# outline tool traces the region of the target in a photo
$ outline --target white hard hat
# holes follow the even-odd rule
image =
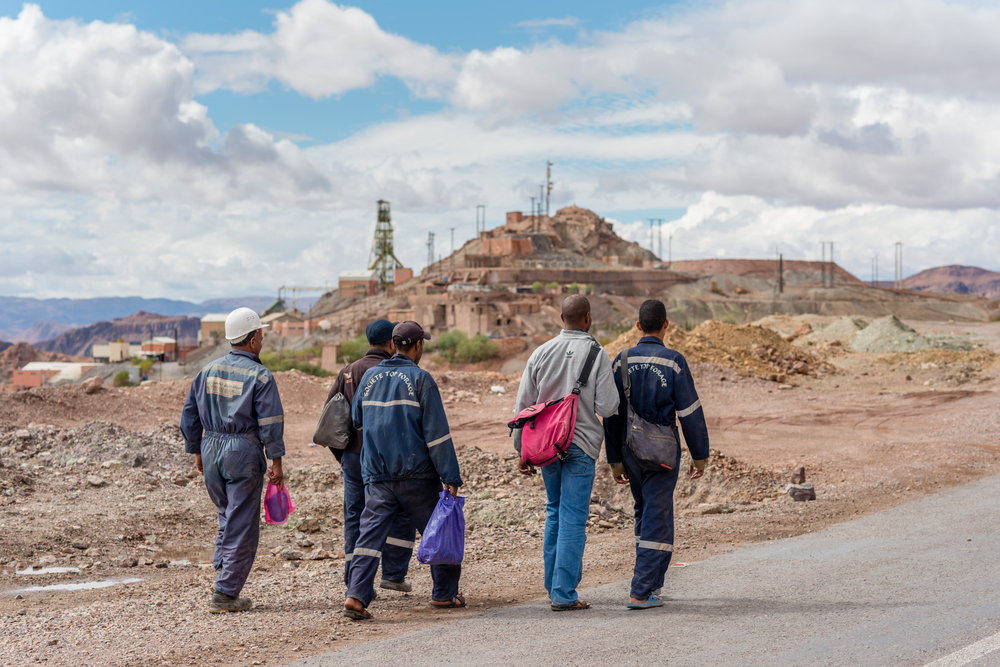
[[[227,316],[225,324],[225,336],[228,341],[233,342],[239,341],[252,332],[270,326],[261,324],[260,318],[256,312],[244,306],[233,311]]]

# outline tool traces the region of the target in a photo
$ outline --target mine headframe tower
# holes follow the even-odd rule
[[[378,200],[378,208],[377,223],[370,256],[370,263],[369,270],[374,270],[378,272],[381,287],[385,287],[394,283],[395,269],[403,268],[403,264],[395,257],[393,242],[393,229],[391,223],[390,202],[383,200]]]

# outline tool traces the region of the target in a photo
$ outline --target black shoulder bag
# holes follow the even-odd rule
[[[637,415],[631,403],[631,383],[628,370],[628,349],[624,349],[621,356],[622,383],[625,396],[627,413],[626,422],[626,445],[642,469],[649,471],[664,470],[673,470],[677,463],[679,451],[679,444],[673,427],[654,424],[643,419]]]

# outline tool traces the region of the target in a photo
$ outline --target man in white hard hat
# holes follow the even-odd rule
[[[194,454],[196,468],[203,474],[209,496],[218,509],[219,530],[213,560],[218,575],[209,609],[211,613],[243,611],[252,607],[251,599],[239,597],[254,562],[259,539],[259,520],[262,488],[267,466],[265,456],[273,461],[269,479],[277,485],[283,482],[281,459],[284,454],[282,406],[274,377],[259,361],[264,328],[257,313],[248,308],[237,308],[226,319],[226,338],[233,346],[229,354],[205,366],[193,381],[183,410],[180,428],[185,440],[185,453]]]

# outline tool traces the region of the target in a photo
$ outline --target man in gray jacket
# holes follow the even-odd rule
[[[588,515],[596,465],[604,435],[600,418],[617,414],[619,399],[607,354],[599,350],[591,374],[579,395],[574,438],[565,458],[545,465],[542,470],[547,496],[545,533],[543,545],[545,589],[550,593],[552,611],[589,609],[589,603],[578,599],[576,588],[582,577],[582,561],[586,537],[585,526]],[[565,327],[557,337],[542,345],[532,353],[523,372],[515,408],[515,414],[532,405],[563,397],[571,393],[582,371],[591,347],[598,344],[589,332],[592,322],[589,300],[580,295],[571,295],[563,301],[561,317]],[[521,458],[518,469],[527,476],[534,473],[534,468]],[[515,446],[520,454],[520,432],[515,432]]]

